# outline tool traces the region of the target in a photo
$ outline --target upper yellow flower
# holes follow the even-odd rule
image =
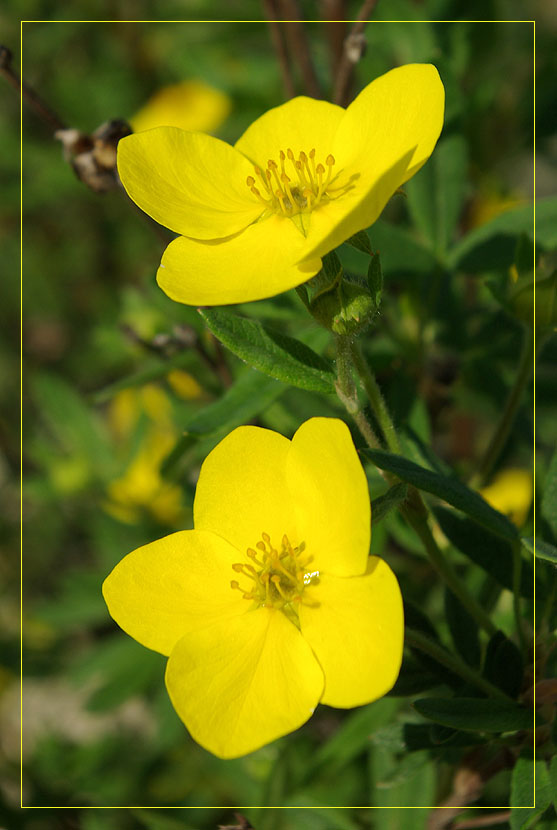
[[[401,596],[395,576],[382,559],[369,557],[370,505],[366,479],[346,425],[338,419],[314,418],[303,424],[290,441],[273,431],[249,426],[237,428],[215,447],[202,466],[194,502],[194,530],[178,532],[136,550],[124,558],[104,581],[103,593],[112,617],[128,633],[144,645],[169,656],[165,680],[173,705],[196,741],[222,759],[244,755],[304,724],[320,701],[339,708],[363,705],[385,694],[395,683],[402,657],[403,620]]]
[[[430,64],[412,64],[394,69],[370,83],[347,109],[322,101],[299,96],[265,113],[249,127],[234,147],[204,134],[163,127],[126,137],[118,145],[118,171],[129,196],[151,217],[180,235],[167,247],[157,274],[158,285],[174,300],[188,304],[217,305],[249,301],[271,296],[303,283],[321,269],[321,257],[377,219],[391,195],[421,168],[431,154],[443,125],[444,89],[436,69]]]
[[[231,106],[229,97],[221,91],[212,87],[200,80],[190,79],[159,89],[129,121],[135,133],[160,126],[174,126],[186,130],[197,130],[205,132],[211,132],[221,125],[229,114]]]

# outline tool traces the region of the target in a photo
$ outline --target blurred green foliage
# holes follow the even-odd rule
[[[244,759],[219,761],[193,743],[171,706],[163,685],[164,659],[126,637],[111,623],[99,590],[104,577],[127,552],[178,527],[189,527],[197,469],[207,453],[233,426],[250,421],[291,435],[306,417],[344,414],[334,395],[294,387],[255,371],[219,345],[196,310],[170,302],[153,281],[164,243],[120,192],[97,195],[78,182],[47,125],[23,107],[23,601],[24,697],[23,804],[46,809],[18,811],[18,731],[12,717],[19,675],[17,585],[18,503],[18,368],[12,354],[18,335],[19,120],[18,97],[3,83],[0,129],[3,212],[2,402],[0,480],[6,509],[1,520],[5,547],[0,715],[2,719],[2,827],[183,830],[238,824],[234,807],[258,830],[425,829],[429,808],[450,798],[455,772],[478,751],[496,767],[506,742],[484,731],[457,731],[425,720],[411,702],[431,692],[434,700],[455,688],[455,677],[417,651],[409,652],[393,694],[353,713],[321,707],[305,727]],[[388,206],[368,237],[380,252],[384,278],[381,311],[363,345],[402,435],[406,457],[439,475],[471,476],[484,450],[516,372],[533,274],[524,270],[524,245],[533,250],[533,25],[464,20],[526,18],[523,3],[380,0],[367,30],[368,50],[357,67],[354,92],[396,64],[430,60],[438,66],[448,94],[445,130],[432,159]],[[284,100],[281,77],[264,22],[259,2],[81,2],[77,11],[56,0],[9,1],[1,11],[3,38],[19,64],[19,14],[39,22],[23,23],[23,75],[68,125],[90,132],[111,117],[130,118],[161,85],[198,77],[229,94],[233,111],[217,134],[232,143],[258,114]],[[405,520],[386,503],[373,534],[372,551],[388,558],[401,583],[411,623],[478,665],[478,634],[457,606],[446,607],[445,593]],[[497,683],[500,666],[517,657],[509,576],[473,551],[495,549],[513,556],[489,531],[440,507],[437,515],[459,575],[490,612],[507,646],[492,642],[483,670]],[[555,138],[550,115],[557,55],[550,45],[557,24],[548,7],[538,2],[527,14],[538,15],[537,140],[538,192],[537,278],[554,291],[557,224]],[[167,494],[179,487],[181,504],[165,518],[134,485],[126,516],[111,508],[110,484],[123,479],[158,420],[139,401],[146,386],[167,401],[162,428],[173,446],[150,460]],[[555,494],[557,467],[549,464],[554,437],[557,343],[546,341],[537,367],[536,476],[538,533],[550,547],[556,544],[555,501],[541,496],[547,476]],[[305,342],[329,362],[333,356],[329,339],[313,324],[295,292],[237,308],[233,311]],[[525,754],[514,770],[505,762],[478,793],[474,806],[488,809],[528,803],[531,766]],[[496,467],[533,468],[533,390],[530,383]],[[320,3],[301,2],[318,77],[326,93],[331,89],[330,59]],[[549,560],[537,564],[538,619],[543,617],[554,572]],[[366,276],[366,255],[343,245],[343,267],[355,276]],[[531,650],[518,657],[523,693],[533,681]],[[380,475],[367,466],[373,500],[386,492]],[[523,618],[530,635],[534,603],[526,589]],[[82,20],[108,16],[109,22],[57,22],[78,11]],[[514,811],[510,827],[528,827],[526,811]],[[199,18],[206,22],[124,22],[129,18],[149,20]],[[534,537],[532,508],[520,534]],[[171,381],[171,370],[183,372],[181,393]],[[525,552],[522,579],[528,578],[532,556]],[[538,825],[549,828],[556,817],[549,810]],[[555,653],[539,657],[555,672]],[[360,3],[347,2],[347,16],[355,17]],[[551,802],[545,790],[538,796],[544,810]],[[130,807],[96,812],[79,807]],[[324,810],[327,806],[381,809]]]

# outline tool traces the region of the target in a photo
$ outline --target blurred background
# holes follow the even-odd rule
[[[191,527],[193,494],[200,463],[220,438],[239,423],[256,423],[291,435],[305,418],[319,414],[344,415],[337,401],[282,385],[248,368],[217,344],[194,309],[171,302],[155,285],[154,274],[169,235],[142,216],[119,189],[97,194],[76,177],[49,125],[28,106],[23,107],[23,633],[24,667],[23,804],[68,810],[19,812],[19,375],[19,98],[4,80],[0,83],[3,285],[1,352],[0,486],[2,495],[2,664],[0,668],[0,826],[8,828],[216,828],[219,823],[241,826],[232,809],[241,805],[256,830],[426,827],[427,811],[323,811],[321,807],[431,807],[447,798],[462,749],[441,757],[431,746],[406,755],[380,732],[387,725],[415,718],[405,689],[353,714],[322,707],[301,730],[243,759],[222,762],[194,744],[169,703],[163,681],[165,660],[125,636],[110,620],[99,590],[104,577],[127,552],[177,528]],[[477,230],[534,198],[533,25],[502,20],[537,18],[537,196],[553,195],[557,184],[557,140],[554,116],[557,14],[551,4],[460,0],[379,0],[366,31],[367,48],[354,73],[352,94],[395,65],[431,60],[440,70],[447,93],[446,131],[429,165],[389,205],[369,236],[381,253],[385,279],[382,313],[364,346],[397,422],[423,443],[466,479],[485,447],[519,360],[523,316],[531,314],[528,297],[519,311],[501,299],[517,259],[518,230],[502,221],[500,234],[485,245]],[[68,4],[51,0],[7,1],[0,12],[1,38],[20,67],[19,15],[35,21],[23,24],[23,76],[68,126],[89,134],[110,119],[126,119],[137,129],[181,117],[184,128],[206,130],[232,143],[260,113],[286,100],[283,80],[261,3],[217,0],[80,2],[82,20],[107,16],[108,22],[55,22],[69,16]],[[442,591],[410,530],[392,513],[374,530],[373,551],[390,559],[409,605],[418,604],[445,637]],[[527,532],[532,520],[533,392],[530,388],[492,481],[494,502]],[[333,71],[350,24],[321,22],[340,9],[353,20],[361,3],[308,2],[298,3],[321,96],[331,97]],[[294,291],[238,310],[304,339],[324,355],[333,356],[327,333],[316,329]],[[537,374],[537,472],[542,482],[551,445],[557,350],[554,339],[544,347]],[[509,772],[504,770],[491,780],[476,805],[494,808],[508,803]],[[555,244],[554,211],[538,234],[541,253]],[[342,252],[348,271],[363,273],[364,260],[351,248]],[[205,22],[124,22],[153,18],[200,18]],[[513,616],[509,600],[496,608],[500,625]],[[294,70],[295,92],[306,93],[307,77]],[[78,808],[135,806],[145,809],[100,812]],[[369,473],[372,496],[383,491],[381,479]],[[205,808],[181,813],[156,810],[167,806]],[[482,572],[467,577],[482,590]],[[254,809],[266,806],[290,806],[288,811]]]

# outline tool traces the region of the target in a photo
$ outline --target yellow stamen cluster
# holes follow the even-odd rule
[[[269,159],[265,171],[255,165],[254,169],[256,178],[248,175],[246,182],[251,191],[266,208],[280,214],[290,217],[302,212],[310,212],[321,202],[328,199],[327,190],[332,180],[332,170],[335,163],[334,157],[329,154],[325,161],[326,168],[322,163],[315,163],[315,148],[307,154],[301,150],[297,159],[289,148],[286,153],[281,150],[279,154],[280,166],[273,159]],[[256,187],[256,180],[260,186]]]
[[[311,584],[316,584],[319,580],[319,571],[308,571],[308,565],[313,561],[313,557],[306,554],[304,542],[297,546],[292,546],[287,536],[283,536],[280,550],[274,548],[267,533],[262,533],[262,541],[257,542],[256,549],[248,548],[246,553],[251,563],[236,563],[232,565],[233,570],[251,580],[250,590],[244,590],[236,580],[231,580],[231,587],[242,592],[244,598],[256,602],[258,606],[274,607],[297,616],[296,605],[301,603],[311,605],[317,604],[304,594],[304,589]]]

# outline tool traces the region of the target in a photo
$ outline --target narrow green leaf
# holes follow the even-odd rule
[[[513,590],[512,578],[513,566],[512,546],[505,540],[499,537],[465,517],[461,517],[452,510],[437,505],[433,511],[442,531],[454,547],[489,574],[501,585],[509,590]],[[520,595],[531,600],[534,593],[534,580],[533,569],[527,562],[523,562],[521,570]],[[536,588],[543,594],[543,586],[536,584]]]
[[[400,483],[390,488],[386,493],[378,497],[371,502],[372,514],[372,520],[374,527],[379,522],[394,508],[404,501],[407,495],[407,485],[404,483]]]
[[[337,770],[347,764],[369,746],[370,738],[374,731],[382,726],[391,718],[400,704],[392,699],[384,698],[365,707],[358,709],[347,715],[343,723],[330,739],[317,750],[311,763],[312,770],[326,764],[329,774],[332,769]]]
[[[199,436],[208,435],[222,429],[230,429],[248,421],[256,414],[260,413],[287,389],[283,384],[247,368],[221,398],[212,403],[186,421],[183,429],[187,434]]]
[[[533,554],[538,558],[548,561],[557,566],[557,548],[553,545],[542,540],[531,537],[521,537],[521,541],[522,545],[529,553]]]
[[[552,457],[546,477],[543,494],[541,502],[541,514],[549,525],[554,535],[554,539],[557,540],[557,448]]]
[[[373,252],[369,238],[365,231],[360,231],[345,241],[347,244],[355,248],[361,252],[369,255],[373,255]]]
[[[223,431],[229,431],[246,422],[263,411],[286,391],[284,384],[248,368],[236,380],[223,396],[192,416],[184,425],[184,433],[164,461],[161,468],[162,475],[167,477],[197,439]]]
[[[485,678],[512,697],[517,697],[522,687],[524,669],[522,657],[519,648],[501,632],[497,631],[490,639],[487,647],[483,673]]]
[[[370,460],[380,468],[395,474],[401,479],[421,490],[428,492],[447,502],[467,514],[477,522],[501,537],[514,541],[518,535],[517,529],[505,516],[494,509],[477,493],[455,478],[449,477],[422,467],[400,456],[380,450],[370,450],[366,449],[361,451],[362,455]]]
[[[31,391],[40,416],[47,424],[61,446],[68,452],[77,451],[85,453],[95,468],[110,469],[112,465],[112,457],[102,424],[97,421],[96,414],[92,412],[76,389],[57,375],[45,372],[32,376]]]
[[[451,251],[448,258],[451,267],[473,272],[486,272],[490,270],[499,270],[507,268],[514,263],[517,237],[523,232],[533,236],[534,220],[534,211],[533,204],[529,203],[504,212],[490,221],[468,233]],[[557,246],[557,197],[550,197],[536,201],[536,246],[548,250]]]
[[[481,651],[477,624],[451,590],[446,589],[444,596],[445,615],[453,643],[457,650],[468,664],[474,667],[479,667],[481,659]]]
[[[414,701],[413,706],[422,715],[427,718],[450,728],[470,731],[509,732],[534,728],[534,711],[509,701],[462,697],[460,698],[425,698]]]
[[[371,254],[371,259],[368,267],[367,278],[367,282],[375,308],[378,309],[381,303],[381,299],[383,286],[383,275],[379,253]]]
[[[427,165],[406,184],[409,208],[414,222],[435,250],[442,254],[447,248],[452,238],[460,213],[464,196],[467,174],[467,144],[460,134],[452,134],[441,139],[438,143],[435,152]]]
[[[552,792],[550,778],[547,764],[542,760],[534,760],[530,751],[526,750],[517,761],[514,767],[511,779],[511,785],[510,804],[512,808],[510,823],[511,830],[526,830],[534,824],[539,816],[548,808],[551,803]]]
[[[334,374],[331,364],[304,344],[256,321],[243,318],[221,309],[201,309],[199,312],[215,336],[229,349],[252,367],[284,383],[312,391],[334,393]]]

